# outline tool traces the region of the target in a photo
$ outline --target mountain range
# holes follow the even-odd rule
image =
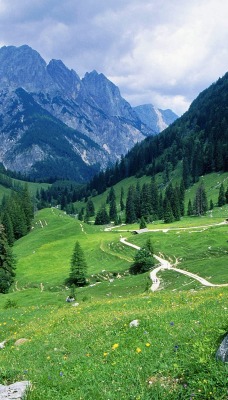
[[[52,60],[47,64],[38,52],[26,45],[18,47],[12,46],[5,46],[0,49],[0,162],[8,169],[22,173],[32,179],[44,180],[53,177],[74,179],[80,182],[90,179],[96,172],[113,164],[124,155],[137,143],[149,136],[156,134],[165,128],[176,119],[177,115],[170,110],[159,110],[151,105],[132,107],[121,95],[118,87],[103,75],[95,71],[88,73],[81,79],[74,70],[67,68],[61,60]]]

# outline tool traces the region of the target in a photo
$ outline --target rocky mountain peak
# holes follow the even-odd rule
[[[86,179],[100,168],[104,169],[129,151],[135,143],[142,141],[145,137],[155,134],[153,127],[146,125],[131,106],[121,95],[118,87],[102,74],[95,70],[87,74],[81,79],[74,70],[67,68],[61,60],[51,60],[48,65],[38,52],[26,45],[18,47],[6,46],[0,49],[0,138],[1,142],[0,153],[0,160],[6,168],[27,173],[37,178],[52,176],[66,177],[81,180]]]
[[[5,46],[0,49],[0,87],[9,87],[12,89],[19,87],[22,87],[26,90],[31,92],[34,91],[46,90],[52,85],[52,81],[49,76],[46,69],[46,63],[39,53],[26,45],[23,45],[19,47],[11,46]]]
[[[87,72],[82,80],[83,83],[88,92],[93,99],[97,105],[101,109],[110,116],[115,116],[125,118],[129,120],[136,120],[137,117],[130,105],[126,100],[122,98],[118,87],[106,77],[101,73],[99,74],[95,69],[89,73]]]
[[[61,60],[56,60],[52,59],[48,65],[47,68],[47,72],[48,72],[50,76],[58,87],[64,94],[65,96],[69,96],[73,98],[77,98],[79,92],[82,88],[82,84],[80,79],[76,72],[73,70],[68,69],[65,65]]]

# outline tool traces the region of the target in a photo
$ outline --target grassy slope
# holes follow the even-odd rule
[[[23,184],[28,184],[29,190],[31,194],[31,195],[35,196],[38,188],[39,190],[42,188],[46,189],[51,185],[44,183],[40,183],[28,182],[16,180],[15,179],[13,180],[16,184],[17,183],[23,186],[25,185]],[[11,191],[12,190],[4,187],[5,186],[0,185],[0,203],[4,195],[10,195]]]
[[[144,235],[134,235],[128,230],[138,228],[136,225],[123,227],[124,232],[104,232],[103,228],[86,225],[68,216],[56,209],[46,209],[37,213],[32,232],[17,242],[14,248],[18,261],[17,270],[17,284],[12,293],[0,296],[0,342],[7,338],[6,347],[0,351],[0,383],[6,384],[29,378],[33,386],[28,398],[32,400],[47,400],[100,399],[104,400],[135,399],[145,400],[154,399],[188,399],[192,398],[218,400],[227,398],[227,365],[215,361],[215,353],[222,336],[228,330],[227,319],[227,302],[228,288],[204,288],[192,279],[170,271],[161,272],[163,290],[153,293],[148,292],[148,274],[130,276],[123,274],[129,267],[135,251],[119,243],[120,234],[140,246],[151,236],[156,253],[162,252],[166,257],[181,259],[178,267],[197,273],[215,283],[228,282],[227,264],[228,238],[228,225],[193,230],[192,226],[212,225],[227,219],[228,211],[227,206],[222,209],[216,208],[204,218],[186,218],[169,226],[160,223],[152,224],[148,228],[164,229],[188,226],[189,230],[175,230],[152,232]],[[75,290],[79,307],[74,307],[64,301],[68,293],[62,284],[68,275],[71,256],[76,239],[80,241],[88,263],[88,274],[103,276],[99,284]],[[106,277],[108,271],[120,273],[121,278],[110,282]],[[15,345],[15,340],[23,337],[29,340],[18,349]],[[138,328],[129,328],[129,322],[137,318],[141,321]],[[209,183],[215,188],[216,176]],[[45,287],[42,292],[40,283]]]

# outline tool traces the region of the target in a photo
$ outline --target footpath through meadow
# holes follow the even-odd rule
[[[228,282],[227,284],[213,284],[201,277],[196,274],[177,268],[173,265],[177,265],[178,261],[176,260],[175,264],[172,265],[169,261],[159,256],[155,255],[153,255],[156,260],[159,261],[159,266],[154,269],[150,272],[150,278],[152,282],[151,291],[155,291],[159,288],[160,284],[160,280],[157,276],[157,272],[167,269],[181,273],[190,277],[198,281],[203,285],[206,286],[215,287],[219,287],[228,286]],[[136,249],[140,251],[140,247],[129,242],[124,238],[120,238],[121,243]]]

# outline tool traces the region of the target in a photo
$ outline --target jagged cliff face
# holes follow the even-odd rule
[[[133,108],[138,116],[145,125],[149,127],[153,127],[153,130],[157,133],[158,133],[165,129],[177,119],[178,117],[173,111],[169,109],[165,110],[162,110],[155,107],[151,104],[144,104],[146,105],[141,105]]]
[[[146,136],[155,134],[154,129],[143,121],[127,101],[122,98],[118,88],[103,75],[96,72],[87,73],[83,79],[79,78],[75,71],[69,69],[59,60],[51,60],[48,66],[38,52],[25,45],[20,47],[9,46],[0,49],[0,137],[1,141],[0,160],[6,168],[22,172],[36,178],[46,178],[48,175],[75,179],[81,181],[87,179],[100,169],[114,162],[132,148],[135,143],[143,140]]]

